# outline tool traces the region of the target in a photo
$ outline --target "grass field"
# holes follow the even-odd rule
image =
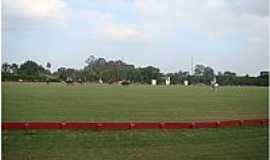
[[[208,87],[159,86],[133,85],[130,86],[106,85],[79,85],[67,86],[63,84],[52,84],[48,85],[44,83],[2,83],[2,112],[4,121],[169,121],[192,120],[229,119],[267,118],[268,114],[268,91],[266,87],[221,87],[215,92]]]
[[[95,160],[180,160],[267,160],[268,152],[268,131],[266,127],[253,127],[251,128],[240,128],[189,130],[163,131],[152,130],[134,131],[84,131],[80,130],[76,131],[38,131],[34,130],[28,131],[5,131],[3,134],[3,159],[8,160],[60,160],[84,160],[88,159]]]
[[[107,85],[79,85],[67,86],[63,84],[25,83],[2,83],[2,113],[3,121],[128,121],[176,121],[222,119],[243,119],[268,118],[268,89],[261,87],[221,87],[216,92],[207,87],[159,86],[133,85],[129,86]],[[157,160],[161,159],[172,160],[229,160],[268,160],[268,127],[255,127],[247,128],[243,128],[178,130],[125,130],[103,131],[79,130],[22,130],[18,131],[6,130],[2,133],[2,158],[6,160],[45,160],[49,159],[60,160],[69,160],[73,159],[80,160],[90,159],[95,160]]]

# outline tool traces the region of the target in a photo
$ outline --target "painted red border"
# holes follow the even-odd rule
[[[244,120],[224,120],[218,121],[188,122],[2,122],[2,129],[106,129],[160,129],[190,129],[213,128],[229,128],[233,127],[252,126],[268,126],[270,123],[269,119],[248,119]]]

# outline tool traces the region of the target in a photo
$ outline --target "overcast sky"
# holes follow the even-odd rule
[[[190,70],[192,55],[196,64],[202,64],[211,66],[217,71],[231,70],[239,74],[259,75],[259,71],[269,69],[268,41],[268,25],[269,21],[268,8],[268,0],[171,0],[167,1],[162,0],[65,0],[2,0],[2,62],[20,63],[30,59],[44,65],[48,62],[52,62],[53,71],[62,66],[77,68],[81,68],[85,65],[84,60],[93,53],[96,57],[103,57],[107,59],[120,59],[137,66],[153,65],[160,68],[162,72],[175,72],[179,70]]]

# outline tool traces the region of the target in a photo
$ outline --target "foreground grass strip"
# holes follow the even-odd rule
[[[79,160],[91,159],[96,160],[117,160],[121,159],[134,160],[154,160],[158,159],[175,160],[218,160],[245,160],[249,159],[264,160],[268,160],[268,127],[245,127],[243,128],[205,129],[203,130],[166,130],[162,131],[150,130],[138,131],[134,130],[130,131],[98,131],[94,132],[86,130],[70,131],[72,130],[63,130],[59,131],[53,130],[27,130],[15,131],[5,130],[2,135],[3,143],[3,147],[2,158],[6,160],[15,160],[19,159],[24,160],[45,160],[49,159],[66,160],[70,160],[74,159]]]

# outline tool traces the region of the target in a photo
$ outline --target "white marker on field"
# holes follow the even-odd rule
[[[152,85],[157,85],[157,80],[153,79],[152,80]]]
[[[189,84],[187,80],[185,80],[184,83],[185,86],[188,86]]]
[[[165,85],[170,85],[170,77],[168,77],[165,82],[167,84]]]

